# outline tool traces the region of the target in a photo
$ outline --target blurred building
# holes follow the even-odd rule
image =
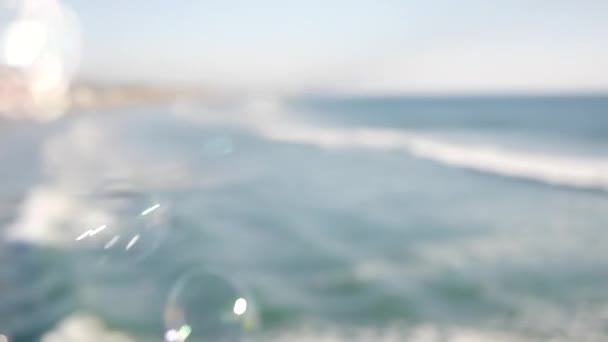
[[[22,119],[47,120],[53,119],[68,109],[70,100],[67,84],[60,84],[60,86],[54,83],[49,84],[45,70],[24,70],[4,65],[0,65],[0,118],[6,118],[13,119],[18,118]]]
[[[95,82],[76,81],[72,82],[55,72],[55,68],[42,63],[26,70],[0,64],[0,118],[9,119],[25,119],[41,121],[45,121],[54,119],[69,111],[82,111],[108,109],[121,107],[172,101],[178,98],[195,96],[199,92],[192,89],[173,89],[141,84],[102,84]]]
[[[28,80],[25,74],[20,69],[0,65],[0,112],[4,115],[16,115],[20,112],[26,112],[32,110],[32,97]]]

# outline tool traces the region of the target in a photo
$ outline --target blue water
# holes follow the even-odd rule
[[[222,281],[199,281],[186,288],[176,302],[189,316],[192,334],[187,341],[248,341],[605,341],[608,337],[608,230],[608,98],[595,97],[547,98],[399,98],[263,100],[218,102],[206,101],[170,106],[70,115],[50,124],[3,123],[0,132],[0,190],[2,235],[0,249],[0,332],[15,341],[161,341],[166,331],[171,293],[184,275],[199,271]],[[227,319],[233,307],[218,299],[223,296],[248,299],[247,315]],[[78,239],[85,231],[108,224],[98,235]],[[156,204],[161,208],[147,216],[139,212]],[[120,234],[121,240],[106,250],[109,239]],[[125,247],[136,233],[138,237],[131,250]]]

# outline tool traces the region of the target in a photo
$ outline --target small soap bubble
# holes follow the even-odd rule
[[[206,341],[230,342],[245,341],[252,341],[259,326],[257,313],[250,297],[245,291],[228,278],[215,273],[204,271],[191,271],[179,277],[169,293],[164,315],[165,325],[165,342]]]
[[[168,232],[169,216],[169,203],[159,196],[147,194],[128,187],[120,187],[112,186],[95,193],[89,200],[88,204],[94,212],[98,213],[97,224],[90,227],[84,227],[74,238],[78,244],[94,253],[100,264],[106,264],[113,263],[122,265],[140,261],[154,252],[164,240]]]

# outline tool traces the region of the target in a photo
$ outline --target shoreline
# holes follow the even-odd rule
[[[188,99],[203,96],[202,91],[191,89],[183,89],[165,88],[149,86],[106,86],[74,85],[67,94],[67,104],[66,112],[85,112],[107,110],[111,110],[149,105],[168,103],[182,99]]]

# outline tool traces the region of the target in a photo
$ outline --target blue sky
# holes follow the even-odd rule
[[[409,1],[405,0],[179,0],[69,0],[68,4],[79,14],[82,28],[83,54],[81,73],[89,77],[112,80],[147,80],[159,82],[182,82],[251,89],[298,91],[320,90],[338,92],[373,93],[459,92],[521,92],[608,91],[608,1],[516,0]]]

